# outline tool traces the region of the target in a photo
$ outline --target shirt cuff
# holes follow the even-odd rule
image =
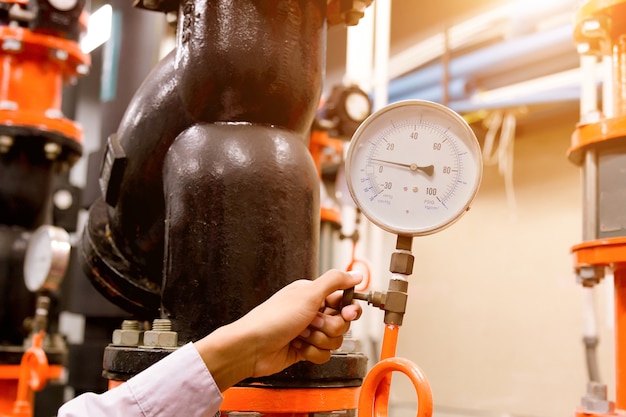
[[[222,394],[195,347],[192,343],[188,343],[129,380],[126,384],[146,417],[161,417],[179,415],[191,417],[212,417],[218,412],[223,399]]]

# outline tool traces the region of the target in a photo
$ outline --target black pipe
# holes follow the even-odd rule
[[[101,291],[130,310],[149,319],[160,313],[158,299],[162,298],[162,310],[170,315],[182,341],[199,338],[220,324],[229,323],[293,279],[316,277],[319,236],[319,184],[314,166],[306,147],[307,135],[321,94],[326,32],[326,0],[302,0],[258,1],[250,0],[185,0],[181,5],[176,49],[157,66],[135,95],[116,134],[126,167],[119,180],[105,178],[106,186],[119,191],[117,199],[106,204],[101,200],[92,207],[85,247],[86,269]],[[199,321],[199,316],[207,320],[197,326],[184,323]],[[250,160],[244,164],[237,155],[250,155]],[[217,303],[217,297],[226,297],[226,301]],[[183,302],[190,296],[195,302]]]

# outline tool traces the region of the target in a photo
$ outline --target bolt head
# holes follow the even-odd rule
[[[138,330],[127,330],[117,329],[113,331],[112,342],[114,345],[127,346],[140,346],[143,342],[143,332]]]
[[[157,331],[152,330],[144,332],[144,346],[149,347],[177,347],[178,343],[178,337],[177,332],[169,331]]]
[[[592,287],[600,282],[604,276],[605,273],[604,266],[600,265],[585,265],[577,268],[576,272],[577,276],[577,280],[585,287]]]

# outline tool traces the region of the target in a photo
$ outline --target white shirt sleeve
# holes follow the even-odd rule
[[[59,410],[57,417],[172,417],[176,416],[197,417],[210,417],[218,413],[223,398],[219,389],[193,344],[188,343],[118,387],[101,394],[85,393],[67,402]]]

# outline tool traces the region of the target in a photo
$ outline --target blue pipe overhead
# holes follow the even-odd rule
[[[441,102],[443,97],[443,87],[440,81],[438,84],[426,87],[420,90],[413,90],[399,91],[398,94],[389,98],[392,102],[409,99],[418,99]],[[450,100],[462,99],[467,97],[467,83],[465,78],[458,78],[450,80],[448,84],[448,96]]]
[[[449,64],[448,75],[451,79],[462,78],[466,80],[479,77],[483,79],[493,75],[509,72],[518,72],[525,67],[540,65],[560,55],[565,51],[571,50],[573,54],[577,54],[573,39],[573,26],[565,25],[557,28],[511,39],[452,59]],[[389,85],[389,101],[393,102],[410,96],[418,98],[429,89],[440,85],[444,70],[442,63],[436,63],[420,69],[391,81]],[[455,93],[455,83],[451,82],[450,87],[451,95]]]

